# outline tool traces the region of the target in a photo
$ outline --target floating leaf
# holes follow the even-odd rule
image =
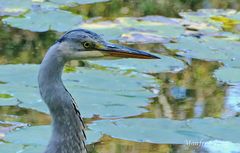
[[[194,142],[214,140],[218,139],[226,141],[236,142],[238,143],[240,142],[240,138],[235,136],[240,134],[238,127],[240,126],[240,118],[231,118],[223,120],[221,119],[208,118],[202,119],[194,119],[182,121],[166,119],[145,119],[135,118],[133,119],[106,120],[96,121],[88,127],[95,131],[101,132],[110,136],[116,138],[132,141],[141,142],[145,142],[163,144],[185,144],[190,141]]]
[[[162,38],[162,36],[155,34],[151,34],[143,32],[130,32],[126,34],[122,34],[122,38],[120,40],[121,42],[128,43],[161,43],[159,42],[163,43],[166,43],[170,41],[170,38],[169,40],[165,38]]]
[[[80,4],[88,4],[100,2],[105,2],[110,0],[48,0],[51,2],[62,5],[66,5],[77,4],[75,3]]]
[[[41,0],[23,0],[25,1],[19,0],[10,0],[8,1],[4,0],[0,0],[0,16],[4,16],[8,15],[13,16],[17,16],[28,11],[29,10],[33,11],[40,8],[49,10],[50,9],[56,9],[60,7],[60,6],[64,6],[68,5],[72,6],[76,4],[87,4],[101,2],[105,2],[109,0],[47,0],[49,1]],[[56,21],[58,21],[57,19]],[[46,18],[47,20],[47,17]]]
[[[34,153],[32,152],[37,153],[43,153],[45,151],[46,147],[47,146],[26,146],[14,144],[6,144],[2,143],[4,144],[0,144],[0,152],[3,153]]]
[[[13,98],[9,99],[0,99],[0,106],[13,106],[18,104],[19,102],[18,103],[17,99]]]
[[[234,41],[222,38],[207,37],[203,37],[200,39],[193,37],[182,37],[175,43],[171,43],[164,45],[169,49],[179,50],[182,52],[178,52],[179,55],[203,60],[212,61],[220,61],[227,65],[233,59],[237,61],[240,60],[240,54],[239,50],[240,42],[236,41]]]
[[[214,72],[214,76],[220,81],[221,81],[231,84],[236,84],[240,83],[240,69],[238,68],[224,67],[222,67],[220,68]]]
[[[237,12],[237,13],[230,16],[231,18],[232,19],[240,21],[240,12]]]
[[[5,140],[12,143],[13,144],[0,144],[0,150],[2,153],[2,150],[9,150],[4,152],[12,153],[23,150],[23,153],[30,153],[34,151],[35,152],[39,153],[43,152],[47,145],[49,141],[51,134],[51,127],[49,126],[34,126],[32,127],[27,127],[16,130],[11,132],[6,135]],[[88,144],[94,143],[99,141],[99,140],[102,136],[102,134],[98,132],[94,131],[88,131],[90,130],[86,131],[87,138],[88,138],[86,142]],[[15,149],[11,149],[10,147],[12,146],[16,146]],[[26,147],[23,146],[28,146]]]
[[[110,60],[103,60],[89,61],[90,63],[95,64],[96,64],[107,67],[116,68],[124,70],[134,70],[140,72],[151,73],[170,72],[177,72],[184,69],[185,68],[185,64],[181,61],[171,57],[160,55],[155,55],[158,56],[162,59],[156,60],[148,60],[132,59],[128,59]]]
[[[175,38],[179,36],[184,33],[184,29],[183,27],[176,24],[172,24],[168,22],[158,22],[155,20],[149,20],[149,18],[146,18],[146,22],[144,17],[140,18],[137,18],[126,17],[122,18],[119,18],[112,22],[111,21],[107,21],[94,23],[87,23],[80,25],[81,28],[85,28],[96,32],[104,35],[104,38],[108,40],[117,40],[121,38],[121,41],[128,41],[123,39],[130,39],[127,36],[135,34],[141,34],[141,37],[135,37],[135,39],[131,39],[131,42],[140,42],[144,43],[155,42],[163,42],[164,39],[168,39]],[[142,39],[143,36],[146,39]]]
[[[140,21],[144,21],[157,22],[162,23],[168,25],[166,24],[171,25],[176,25],[180,24],[173,18],[169,18],[164,16],[152,15],[154,16],[147,16],[136,18]]]
[[[155,81],[151,76],[139,73],[125,74],[115,71],[105,71],[83,68],[77,68],[77,71],[73,73],[66,73],[62,76],[67,88],[76,100],[84,117],[88,117],[89,118],[95,115],[98,115],[102,117],[122,117],[136,115],[148,111],[142,107],[149,105],[149,98],[154,97],[155,95],[143,87],[156,87]],[[0,85],[0,91],[12,94],[14,97],[13,101],[17,102],[17,100],[21,101],[19,106],[27,108],[31,108],[43,112],[48,113],[48,109],[45,103],[40,98],[37,82],[38,66],[36,65],[2,65],[0,68],[0,80],[7,82],[9,83]]]
[[[213,30],[222,31],[222,28],[227,31],[232,31],[236,32],[238,31],[234,29],[237,24],[239,24],[240,20],[237,16],[239,16],[236,10],[228,9],[229,10],[217,9],[201,9],[196,12],[181,12],[180,15],[185,19],[181,22],[185,23],[184,22],[190,25],[193,24],[198,25],[196,24],[204,25],[208,30],[208,27]],[[195,28],[199,29],[196,25]],[[187,21],[191,21],[189,22],[187,23]]]
[[[41,10],[32,11],[24,15],[24,17],[17,17],[19,18],[14,17],[10,17],[3,19],[3,23],[4,22],[11,25],[11,26],[32,31],[41,32],[50,30],[54,30],[62,32],[65,31],[72,29],[75,25],[80,24],[82,21],[82,17],[78,15],[75,15],[69,12],[61,10],[55,9],[57,10],[43,10],[39,9]]]
[[[178,14],[183,17],[185,19],[196,22],[204,22],[202,21],[206,22],[207,20],[207,22],[211,21],[209,19],[214,16],[230,16],[236,14],[236,10],[230,9],[226,10],[220,9],[199,9],[198,11],[194,12],[182,12]]]
[[[235,153],[239,152],[240,148],[240,144],[238,143],[234,143],[227,141],[214,140],[212,141],[211,141],[204,143],[203,147],[207,152],[212,153]]]
[[[118,40],[124,32],[124,29],[117,23],[115,23],[111,21],[102,21],[104,22],[92,23],[84,23],[79,26],[81,28],[88,29],[93,31],[101,35],[107,40]]]
[[[15,144],[27,145],[40,146],[45,146],[48,144],[51,134],[51,126],[31,126],[33,127],[29,127],[21,128],[17,130],[11,132],[6,135],[5,140]],[[97,142],[102,136],[100,133],[92,131],[87,130],[86,132],[87,138],[88,136],[87,143],[88,144],[89,144]],[[26,135],[29,135],[27,138]]]
[[[210,18],[212,19],[212,20],[223,23],[223,29],[227,31],[231,31],[232,30],[238,25],[240,25],[240,20],[236,20],[228,18],[221,16],[215,16]]]
[[[22,13],[27,11],[30,7],[31,9],[31,0],[23,0],[25,1],[19,0],[12,0],[8,1],[4,0],[0,0],[0,16],[9,15],[14,15],[16,16]]]
[[[22,151],[23,149],[24,148],[20,145],[12,144],[0,144],[0,152],[3,153],[17,153],[18,151]]]

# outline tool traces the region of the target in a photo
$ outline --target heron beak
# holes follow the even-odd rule
[[[147,53],[147,52],[135,49],[124,46],[119,45],[115,44],[108,43],[100,47],[99,45],[98,49],[103,52],[109,56],[118,57],[133,58],[150,59],[160,59],[160,57],[158,57],[149,53]]]

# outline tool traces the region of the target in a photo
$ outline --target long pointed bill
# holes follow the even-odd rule
[[[138,50],[131,48],[119,45],[108,43],[103,46],[99,47],[99,50],[103,51],[106,54],[110,56],[117,57],[133,58],[150,59],[160,59],[160,58],[156,56],[151,54],[144,51]]]

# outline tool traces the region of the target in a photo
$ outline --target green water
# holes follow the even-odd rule
[[[143,43],[142,41],[154,40],[146,36],[142,38],[137,37],[134,41],[112,38],[110,41],[123,44],[132,47],[143,50],[147,50],[158,55],[162,55],[170,57],[174,59],[173,63],[178,61],[185,65],[177,67],[172,65],[167,66],[163,63],[162,67],[166,67],[166,70],[155,70],[151,73],[146,73],[140,68],[136,68],[137,72],[130,69],[125,70],[117,67],[113,70],[114,65],[107,63],[89,63],[83,64],[77,61],[69,62],[68,66],[80,66],[84,65],[93,69],[89,75],[99,75],[100,80],[95,82],[101,82],[102,76],[99,71],[111,75],[109,79],[115,80],[115,74],[121,75],[120,81],[123,86],[118,86],[120,91],[109,92],[111,85],[109,82],[104,85],[96,83],[96,87],[90,87],[84,84],[83,86],[94,98],[95,92],[101,95],[103,94],[98,91],[103,89],[108,94],[108,98],[113,101],[120,101],[121,98],[115,96],[130,97],[136,97],[135,102],[141,102],[140,104],[126,105],[127,111],[121,115],[121,112],[111,114],[114,110],[110,104],[104,107],[109,107],[109,109],[88,113],[91,109],[85,110],[85,106],[82,108],[84,119],[88,126],[97,121],[112,119],[138,119],[142,118],[155,119],[162,119],[167,118],[174,122],[177,121],[186,121],[189,119],[196,119],[203,120],[209,117],[219,119],[239,118],[240,112],[240,97],[239,86],[240,80],[231,77],[233,76],[237,77],[240,66],[239,61],[239,53],[235,53],[230,54],[227,49],[217,43],[223,37],[235,41],[231,45],[231,50],[237,50],[240,38],[239,33],[240,18],[238,13],[237,20],[239,21],[228,28],[228,22],[223,26],[220,32],[212,38],[217,41],[209,49],[216,50],[216,58],[206,52],[199,54],[181,54],[185,48],[191,48],[191,44],[187,44],[182,45],[178,38],[184,35],[171,34],[171,29],[162,33],[162,35],[166,35],[164,41]],[[48,125],[52,122],[49,113],[37,105],[26,105],[24,100],[29,101],[28,94],[23,93],[30,91],[29,95],[38,94],[36,82],[30,80],[36,76],[36,68],[31,69],[29,65],[30,74],[27,74],[28,65],[24,68],[18,64],[39,64],[43,58],[47,50],[59,37],[62,33],[53,29],[42,32],[34,32],[30,30],[24,30],[6,22],[0,22],[0,115],[0,143],[11,143],[11,141],[5,140],[5,135],[18,127]],[[124,0],[111,0],[113,1],[85,4],[80,4],[71,6],[61,5],[61,9],[83,17],[83,22],[87,22],[89,27],[94,29],[95,25],[89,25],[105,21],[109,23],[120,17],[142,17],[150,15],[159,15],[171,18],[180,18],[179,13],[191,10],[196,11],[203,8],[230,9],[240,11],[240,0],[234,0],[228,1],[212,0],[208,1],[204,0],[151,0],[147,1],[143,0],[134,1]],[[128,138],[124,139],[108,134],[104,134],[99,141],[88,146],[90,151],[94,153],[166,153],[203,151],[201,147],[184,145],[185,142],[179,143],[162,143],[142,141],[132,141]],[[68,88],[72,88],[73,94],[77,96],[78,89],[73,89],[76,83],[77,73],[69,71],[70,75],[66,74],[66,79]],[[222,76],[214,75],[215,71],[221,67],[230,65],[235,71]],[[212,31],[208,29],[204,32],[198,29],[205,36],[213,36]],[[5,68],[4,64],[14,64],[16,69]],[[124,86],[124,80],[129,79],[132,84]],[[240,140],[236,138],[231,142],[240,144]],[[0,20],[8,18],[7,14],[6,16],[0,16]],[[123,25],[131,23],[127,20],[124,20]],[[32,97],[36,103],[40,99]],[[113,105],[119,106],[125,104],[119,103]],[[134,32],[135,25],[130,25]],[[233,138],[235,133],[229,133]],[[5,73],[13,76],[4,76]],[[229,124],[230,127],[238,126]],[[131,33],[131,28],[127,27],[127,28]],[[85,77],[88,78],[88,70]],[[230,43],[223,40],[227,45]],[[193,18],[192,22],[197,23]],[[200,45],[192,48],[199,48]],[[218,52],[223,51],[223,55]],[[126,87],[130,89],[124,91]],[[81,112],[81,102],[79,106]],[[230,138],[225,141],[231,141]],[[86,79],[85,82],[91,81]],[[145,66],[149,66],[148,62]],[[142,26],[147,26],[147,23]],[[29,152],[34,152],[33,149]]]

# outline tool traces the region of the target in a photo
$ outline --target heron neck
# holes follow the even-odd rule
[[[63,110],[65,106],[67,110],[67,107],[71,108],[71,96],[65,88],[64,86],[61,78],[63,69],[65,62],[61,56],[57,43],[50,48],[49,49],[44,58],[40,66],[40,68],[38,78],[39,88],[42,98],[47,105],[51,114],[53,120],[53,124],[57,124],[61,121],[57,119],[65,115]],[[60,124],[59,124],[60,126],[64,126]]]
[[[46,152],[44,153],[55,153],[54,149],[56,148],[60,149],[56,152],[62,153],[60,150],[66,148],[73,149],[77,152],[81,153],[85,153],[84,136],[84,130],[82,121],[78,113],[76,113],[76,108],[72,98],[70,94],[64,86],[61,78],[63,69],[65,62],[61,54],[61,50],[59,50],[59,45],[55,44],[49,49],[42,62],[40,66],[39,74],[38,78],[40,93],[43,99],[48,107],[53,120],[53,131],[51,139]]]
[[[40,66],[39,74],[38,78],[40,90],[41,92],[41,88],[52,87],[54,86],[51,86],[55,84],[59,85],[59,84],[63,85],[61,78],[62,73],[65,62],[61,56],[59,55],[58,44],[54,45],[50,48],[49,49],[44,58]]]
[[[61,78],[63,69],[65,63],[63,59],[59,54],[59,52],[60,54],[57,43],[50,48],[49,49],[44,58],[40,66],[40,68],[38,78],[39,87],[40,93],[43,99],[48,106],[51,114],[52,114],[52,108],[56,107],[53,105],[57,103],[56,102],[61,95],[58,95],[66,92],[68,92],[64,90],[64,86]]]

